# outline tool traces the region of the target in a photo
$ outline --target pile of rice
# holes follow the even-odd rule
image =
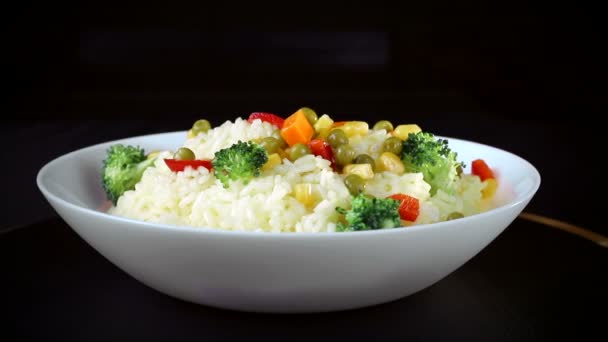
[[[166,165],[162,158],[172,158],[172,151],[162,151],[153,167],[148,168],[134,190],[125,192],[119,199],[115,207],[109,209],[110,214],[152,222],[199,227],[209,227],[230,230],[264,232],[334,232],[339,218],[336,207],[350,208],[351,196],[340,175],[332,171],[330,162],[320,157],[309,155],[292,162],[285,158],[281,165],[266,171],[246,184],[233,181],[227,189],[205,168],[194,169],[188,168],[182,172],[173,172]],[[421,173],[409,173],[398,175],[388,172],[377,173],[367,184],[365,192],[376,197],[385,197],[397,193],[404,193],[420,199],[420,215],[414,224],[431,223],[445,220],[448,214],[458,210],[466,216],[483,211],[481,192],[485,185],[475,176],[465,175],[457,182],[457,193],[452,195],[441,191],[431,197],[429,184],[424,181]],[[216,151],[229,147],[240,140],[244,141],[271,136],[277,137],[279,133],[275,126],[259,120],[250,123],[240,117],[197,136],[186,140],[184,146],[194,151],[197,159],[211,159]],[[358,154],[366,153],[377,159],[381,151],[382,142],[388,137],[386,131],[371,131],[367,136],[351,138],[350,143]],[[299,184],[312,184],[313,192],[317,200],[313,206],[305,206],[294,197],[294,188]]]

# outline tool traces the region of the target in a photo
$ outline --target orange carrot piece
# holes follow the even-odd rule
[[[282,139],[290,146],[300,143],[306,144],[311,141],[314,134],[314,129],[307,119],[303,111],[300,109],[284,120],[283,126],[280,131]]]

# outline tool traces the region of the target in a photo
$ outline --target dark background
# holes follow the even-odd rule
[[[596,98],[606,87],[597,85],[601,79],[598,68],[603,62],[599,54],[603,40],[599,21],[592,16],[598,10],[583,2],[571,3],[527,1],[492,2],[435,0],[394,2],[378,1],[357,2],[341,1],[282,3],[247,2],[241,3],[204,1],[195,6],[100,4],[72,7],[50,4],[24,5],[15,12],[14,47],[9,51],[16,61],[16,74],[17,110],[10,113],[17,118],[72,118],[76,119],[165,118],[170,115],[188,121],[201,114],[219,121],[256,110],[266,110],[286,114],[304,104],[339,117],[366,116],[373,114],[397,118],[455,115],[472,112],[518,120],[557,120],[558,114],[587,118],[599,107]]]
[[[306,2],[251,3],[199,1],[198,5],[110,4],[15,3],[4,8],[7,37],[2,47],[10,62],[4,79],[9,97],[2,114],[0,141],[3,184],[0,261],[5,277],[0,282],[6,305],[0,311],[11,333],[31,339],[52,336],[62,340],[93,340],[113,336],[157,337],[172,334],[199,338],[254,333],[373,336],[395,335],[428,338],[462,337],[472,340],[539,340],[590,334],[600,330],[605,309],[605,250],[580,237],[518,219],[484,251],[444,281],[408,299],[369,309],[328,315],[290,316],[243,315],[176,301],[143,286],[103,258],[58,219],[35,185],[36,173],[45,163],[63,154],[92,144],[135,135],[188,129],[195,119],[206,118],[215,124],[256,111],[268,111],[285,116],[305,105],[338,119],[389,119],[396,123],[413,122],[436,134],[478,141],[511,151],[534,164],[542,176],[541,188],[525,210],[570,222],[608,236],[599,199],[605,187],[599,164],[603,163],[603,125],[598,123],[605,111],[605,89],[601,10],[583,2],[570,3],[518,1],[498,2],[428,1]]]

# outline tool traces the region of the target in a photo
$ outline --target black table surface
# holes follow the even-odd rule
[[[283,315],[244,313],[211,308],[178,300],[146,287],[106,260],[75,233],[48,205],[34,184],[36,173],[48,161],[70,151],[96,143],[134,135],[185,129],[192,122],[190,116],[168,120],[49,120],[7,122],[0,141],[4,146],[14,146],[19,141],[18,148],[10,148],[0,156],[3,165],[20,165],[3,169],[3,176],[14,180],[5,189],[11,200],[5,200],[0,245],[3,326],[0,336],[17,336],[21,340],[107,340],[120,337],[213,339],[223,337],[277,336],[406,337],[420,339],[460,339],[492,341],[542,340],[569,337],[584,338],[603,331],[603,322],[608,304],[606,293],[607,288],[608,250],[578,236],[520,218],[516,219],[498,238],[462,267],[430,287],[403,299],[369,308],[323,314]],[[523,122],[497,118],[489,119],[474,114],[417,119],[424,128],[431,127],[437,134],[473,140],[508,150],[525,158],[537,167],[543,178],[541,188],[526,210],[576,224],[605,235],[607,227],[599,224],[599,204],[588,199],[599,174],[599,167],[589,167],[583,177],[576,177],[594,152],[563,138],[577,134],[568,123]]]

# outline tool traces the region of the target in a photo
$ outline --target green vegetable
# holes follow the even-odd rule
[[[299,143],[294,145],[290,148],[289,153],[290,160],[294,161],[306,155],[311,154],[311,150],[307,144]]]
[[[356,174],[350,174],[344,178],[344,183],[347,188],[351,194],[351,195],[355,196],[363,192],[365,187],[365,181],[363,178]]]
[[[399,138],[393,137],[388,137],[383,143],[382,147],[384,152],[390,152],[398,156],[401,154],[402,150],[402,142]]]
[[[390,132],[393,130],[393,126],[391,122],[387,120],[383,120],[376,122],[373,127],[374,130],[379,130],[383,129],[388,132]]]
[[[463,164],[459,164],[457,167],[456,172],[457,170],[457,175],[460,176],[464,173],[463,166]]]
[[[278,148],[283,149],[287,148],[288,146],[284,139],[281,137],[280,130],[275,130],[270,137],[274,138],[278,144]],[[267,138],[262,139],[263,140]]]
[[[230,181],[240,180],[247,184],[251,179],[260,175],[260,168],[268,161],[268,157],[264,148],[257,144],[250,142],[245,142],[239,141],[229,147],[216,152],[212,161],[215,177],[219,179],[225,188],[228,188]]]
[[[126,145],[118,144],[110,147],[107,151],[106,157],[103,161],[102,172],[102,185],[107,197],[115,205],[119,197],[125,192],[135,188],[135,184],[140,181],[144,171],[154,163],[156,158],[147,159],[142,148]]]
[[[356,164],[370,164],[372,168],[372,170],[375,170],[375,162],[373,158],[367,154],[360,154],[355,157],[354,162]]]
[[[343,166],[349,164],[354,160],[355,154],[356,153],[352,146],[351,146],[347,144],[343,144],[345,145],[341,145],[334,149],[334,156],[337,164]]]
[[[337,231],[354,231],[393,228],[401,226],[401,222],[398,210],[400,202],[390,198],[376,198],[370,197],[364,194],[360,194],[352,198],[350,211],[340,207],[335,208],[338,212],[345,215],[346,224],[338,224]]]
[[[440,189],[448,193],[453,193],[455,182],[458,176],[457,169],[465,165],[457,161],[457,153],[451,150],[448,146],[448,141],[444,139],[438,139],[432,134],[427,132],[409,133],[408,139],[403,142],[403,146],[401,154],[401,158],[408,172],[422,172],[425,181],[431,185],[431,194],[433,195]]]
[[[307,107],[302,107],[300,110],[303,112],[308,122],[312,125],[314,125],[318,119],[318,116],[315,111]]]
[[[174,159],[179,160],[194,160],[195,156],[194,152],[190,149],[185,147],[180,147],[174,154]]]
[[[327,138],[327,142],[334,148],[336,148],[339,146],[344,144],[348,144],[349,140],[345,133],[342,129],[334,129],[328,134]]]
[[[260,144],[267,152],[269,154],[275,153],[281,146],[281,142],[277,138],[273,137],[264,137],[260,142]]]
[[[211,125],[209,121],[204,119],[200,119],[202,120],[197,120],[193,125],[192,130],[194,134],[197,134],[203,132],[203,133],[206,132],[211,129]]]
[[[462,213],[458,212],[452,212],[447,216],[446,220],[452,220],[460,218],[462,218],[465,216]]]

